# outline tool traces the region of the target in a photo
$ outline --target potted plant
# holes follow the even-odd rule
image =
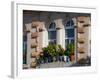
[[[44,61],[44,63],[48,63],[48,47],[44,47],[43,49],[42,47],[43,52],[43,56],[42,57]]]
[[[64,52],[64,60],[65,62],[69,62],[70,61],[69,58],[70,52],[67,48]]]
[[[48,46],[48,50],[49,56],[51,56],[54,62],[55,60],[56,62],[56,45],[50,44]]]
[[[62,45],[58,45],[58,51],[59,57],[59,61],[64,61],[64,49],[60,46]]]
[[[70,61],[74,61],[75,60],[74,51],[74,43],[70,43],[69,45],[70,57]]]

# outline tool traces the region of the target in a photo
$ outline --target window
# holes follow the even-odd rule
[[[48,32],[48,36],[49,44],[56,44],[56,27],[55,29],[56,24],[53,22],[52,22],[49,27]]]
[[[23,35],[23,64],[26,64],[26,60],[27,50],[27,35]]]
[[[70,20],[66,23],[65,28],[65,46],[67,44],[74,43],[74,22],[71,20]]]

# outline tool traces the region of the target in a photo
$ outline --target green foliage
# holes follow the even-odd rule
[[[66,50],[63,49],[61,45],[51,44],[50,44],[46,47],[43,48],[43,52],[45,52],[52,56],[53,57],[58,55],[63,56],[61,55],[71,56],[69,55],[74,55],[74,47],[75,49],[74,43],[71,43],[66,45]]]
[[[75,47],[74,43],[69,43],[71,44],[67,44],[66,47],[67,51],[66,52],[67,56],[69,52],[70,55],[74,55],[74,51]]]
[[[47,47],[43,47],[45,48],[42,48],[43,52],[48,52],[48,48]]]
[[[48,52],[51,56],[56,56],[56,45],[54,44],[50,44],[47,46]]]
[[[56,45],[54,44],[49,44],[48,46],[43,48],[43,52],[45,52],[52,56],[56,56],[57,51],[56,50]]]
[[[70,51],[69,50],[65,50],[64,55],[66,56],[70,56]]]
[[[60,46],[62,45],[57,45],[57,51],[58,55],[62,55],[60,56],[64,55],[64,49]]]

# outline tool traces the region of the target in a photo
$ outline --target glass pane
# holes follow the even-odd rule
[[[27,42],[25,40],[23,43],[23,64],[26,64],[26,60],[27,48]]]
[[[27,35],[24,35],[23,37],[23,41],[27,41]]]
[[[70,26],[70,21],[68,21],[66,25],[67,26],[65,27]]]
[[[24,35],[23,36],[23,64],[26,64],[26,60],[27,50],[27,34],[26,34]]]
[[[52,40],[48,42],[50,43],[48,44],[56,44],[56,40]]]
[[[66,27],[70,27],[74,25],[74,22],[71,20],[66,23]]]
[[[66,29],[65,31],[65,35],[66,39],[68,37],[74,37],[74,29]]]
[[[74,23],[71,19],[70,24],[71,27],[72,25],[73,27]]]
[[[56,24],[55,23],[51,23],[49,27],[49,29],[55,29]]]
[[[49,39],[56,39],[56,31],[48,31],[48,35]]]
[[[69,39],[65,39],[65,43],[66,45],[69,44]]]
[[[73,40],[72,38],[71,43],[74,43],[74,39]]]

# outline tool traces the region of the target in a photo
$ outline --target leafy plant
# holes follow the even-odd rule
[[[50,44],[46,47],[48,48],[48,52],[52,57],[55,56],[56,56],[56,45],[52,44]]]
[[[70,56],[70,51],[69,50],[65,50],[64,55],[66,56]]]
[[[69,55],[74,55],[74,50],[75,48],[74,43],[71,43],[66,45],[66,50],[67,50],[66,54],[69,53],[71,54]]]
[[[60,46],[62,45],[58,45],[57,48],[57,50],[58,54],[62,56],[63,54],[64,56],[64,49]]]

